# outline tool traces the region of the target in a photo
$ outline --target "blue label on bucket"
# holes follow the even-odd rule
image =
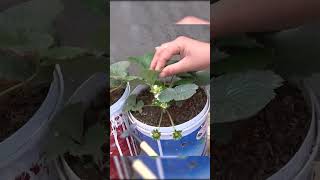
[[[206,143],[207,135],[207,131],[203,131],[203,125],[188,135],[182,137],[181,139],[177,140],[161,140],[157,141],[145,135],[138,131],[137,132],[141,139],[145,141],[156,151],[158,155],[169,156],[200,156],[204,154]]]
[[[140,160],[148,167],[148,169],[152,171],[152,173],[158,177],[158,179],[162,178],[167,179],[210,179],[210,159],[211,158],[202,156],[203,157],[197,157],[175,158],[158,158],[158,164],[156,158],[146,157],[140,156],[136,158]]]

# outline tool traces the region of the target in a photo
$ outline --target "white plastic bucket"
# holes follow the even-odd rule
[[[53,80],[46,98],[40,107],[27,123],[0,144],[0,179],[8,180],[17,179],[20,177],[27,176],[32,180],[50,179],[53,175],[48,171],[50,165],[43,161],[42,156],[43,145],[46,140],[46,136],[49,131],[49,125],[53,117],[60,107],[63,99],[64,85],[63,79],[59,65],[57,65],[53,74]],[[31,171],[32,168],[38,169],[40,171]]]
[[[312,90],[307,86],[305,86],[305,91],[307,95],[306,100],[311,103],[312,117],[311,123],[306,137],[299,149],[289,162],[277,172],[266,180],[306,180],[311,179],[312,171],[312,163],[316,156],[318,152],[319,142],[320,142],[319,129],[320,128],[319,123],[320,112],[319,103]]]
[[[110,107],[110,130],[111,128],[110,135],[110,156],[134,156],[138,154],[138,147],[135,141],[131,136],[124,138],[120,137],[122,133],[128,129],[130,125],[128,119],[127,113],[124,113],[123,110],[125,103],[130,94],[130,87],[129,82],[126,87],[125,91],[120,99],[114,104]]]
[[[138,132],[138,136],[143,140],[147,142],[160,156],[200,156],[205,154],[206,141],[207,137],[208,122],[207,119],[210,108],[209,94],[206,90],[207,96],[207,101],[204,108],[197,116],[190,120],[182,124],[175,126],[175,130],[182,131],[182,138],[179,140],[173,140],[172,134],[174,130],[172,127],[157,127],[148,125],[141,122],[132,115],[132,113],[129,113],[129,119],[132,124],[134,124]],[[156,141],[152,138],[152,131],[157,128],[161,134],[160,140]],[[147,86],[139,85],[131,94],[138,94],[148,87]]]

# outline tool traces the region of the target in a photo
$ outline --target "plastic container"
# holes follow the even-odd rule
[[[41,160],[42,146],[46,140],[45,136],[49,131],[49,125],[52,118],[60,108],[63,99],[64,83],[59,65],[56,65],[53,75],[53,80],[46,98],[38,110],[30,119],[27,123],[4,141],[0,143],[0,179],[8,180],[29,177],[30,180],[37,180],[50,179],[51,175],[49,169],[49,165]]]
[[[107,79],[107,75],[104,73],[97,73],[93,75],[80,86],[70,98],[68,102],[73,104],[78,102],[82,102],[84,104],[85,108],[89,106],[92,101],[100,91],[106,88]],[[64,180],[80,180],[80,179],[76,173],[71,169],[63,157],[60,157],[59,159],[54,162],[55,168],[59,177],[59,179]]]
[[[126,130],[127,130],[130,125],[128,119],[127,113],[123,113],[123,106],[125,105],[125,101],[126,101],[130,94],[130,86],[128,83],[125,91],[120,99],[110,107],[110,130],[111,128],[110,135],[110,156],[133,156],[137,155],[139,150],[137,144],[134,139],[130,136],[125,138],[120,137],[122,133]]]
[[[179,140],[174,140],[172,136],[173,131],[173,127],[161,127],[159,128],[145,124],[141,122],[137,119],[129,112],[129,119],[132,124],[136,127],[138,136],[143,140],[147,142],[160,156],[198,156],[205,155],[206,151],[207,135],[208,123],[207,119],[210,108],[209,94],[206,90],[207,94],[207,101],[203,109],[197,116],[190,120],[182,124],[175,126],[176,130],[182,130],[182,138]],[[160,140],[156,141],[152,139],[151,132],[157,128],[161,134]],[[138,94],[148,87],[140,85],[131,93]]]
[[[186,179],[210,179],[210,159],[209,157],[201,156],[193,156],[182,158],[174,158],[164,157],[152,158],[144,156],[140,156],[136,158],[142,161],[158,178],[159,179],[177,179],[175,180],[181,179],[185,180]],[[141,178],[142,180],[142,177],[138,177]]]
[[[319,122],[320,112],[319,100],[316,97],[313,91],[306,84],[304,87],[304,91],[306,95],[306,99],[309,103],[312,111],[312,118],[310,126],[307,135],[300,148],[287,164],[283,167],[277,172],[266,180],[304,180],[311,179],[312,175],[313,167],[312,163],[315,159],[318,151],[320,140],[319,130],[320,126]]]

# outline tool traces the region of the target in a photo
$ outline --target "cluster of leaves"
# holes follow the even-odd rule
[[[217,39],[215,46],[214,64],[212,86],[214,87],[213,100],[214,107],[213,118],[215,136],[217,140],[222,140],[226,137],[231,137],[229,131],[227,123],[245,119],[254,115],[266,106],[275,96],[274,90],[282,85],[282,81],[301,82],[320,69],[318,67],[319,62],[317,59],[320,55],[318,50],[319,44],[319,33],[315,32],[317,28],[303,27],[298,28],[272,33],[267,33],[260,36],[247,35],[243,35]],[[314,81],[317,76],[312,76]],[[311,31],[315,33],[307,32]]]
[[[58,14],[63,10],[63,4],[58,0],[33,0],[16,5],[0,13],[0,79],[18,82],[14,86],[6,88],[0,92],[1,96],[30,82],[40,82],[38,80],[50,82],[55,64],[71,64],[76,61],[79,61],[79,57],[89,56],[102,57],[102,54],[98,54],[82,48],[67,46],[58,46],[53,35],[53,23]]]
[[[200,85],[204,85],[209,83],[210,77],[209,72],[196,72],[186,73],[171,77],[171,79],[169,82],[158,78],[159,72],[148,69],[153,58],[153,53],[148,53],[140,57],[129,57],[129,61],[135,64],[139,67],[139,73],[134,80],[138,80],[139,84],[143,84],[148,86],[150,93],[152,93],[154,97],[152,104],[145,105],[142,100],[137,101],[137,95],[132,94],[127,100],[125,108],[124,107],[125,111],[139,111],[140,113],[143,111],[143,107],[148,106],[153,106],[158,107],[162,110],[159,122],[158,128],[161,126],[162,117],[166,112],[171,122],[171,124],[174,130],[172,135],[175,140],[182,138],[182,131],[176,130],[175,125],[171,116],[168,109],[173,103],[185,100],[191,98],[197,91]],[[151,134],[154,140],[159,140],[161,136],[161,131],[160,133],[158,129],[154,129]]]
[[[51,128],[51,133],[48,138],[48,143],[44,157],[46,160],[52,160],[68,152],[75,156],[91,155],[93,158],[95,168],[101,159],[101,145],[104,141],[105,129],[101,121],[97,117],[97,122],[85,129],[84,115],[85,107],[83,103],[70,103],[69,98],[73,95],[80,85],[88,79],[92,74],[105,71],[107,61],[108,61],[107,55],[99,50],[86,49],[78,47],[69,46],[65,46],[58,42],[53,25],[55,20],[65,7],[60,0],[31,0],[29,1],[20,3],[0,13],[0,80],[12,82],[9,87],[0,87],[0,96],[4,95],[29,83],[51,83],[52,79],[52,74],[56,64],[60,64],[61,69],[64,76],[65,89],[64,96],[64,107],[54,119]]]

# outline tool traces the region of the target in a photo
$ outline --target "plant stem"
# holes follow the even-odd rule
[[[175,76],[176,75],[172,76],[171,81],[169,87],[170,88],[171,88],[173,84],[173,80]]]
[[[169,118],[174,129],[175,129],[174,126],[173,120],[168,110],[165,110],[168,115]]]
[[[159,106],[153,105],[144,105],[144,107],[157,107]]]
[[[115,92],[113,91],[117,90],[122,87],[123,84],[122,83],[117,87],[115,88],[110,90],[110,93]]]
[[[161,110],[160,120],[159,123],[158,127],[160,127],[162,121],[163,115],[163,110]]]
[[[0,97],[16,89],[17,89],[30,82],[37,76],[38,72],[35,73],[25,81],[15,85],[1,92],[0,93]]]

